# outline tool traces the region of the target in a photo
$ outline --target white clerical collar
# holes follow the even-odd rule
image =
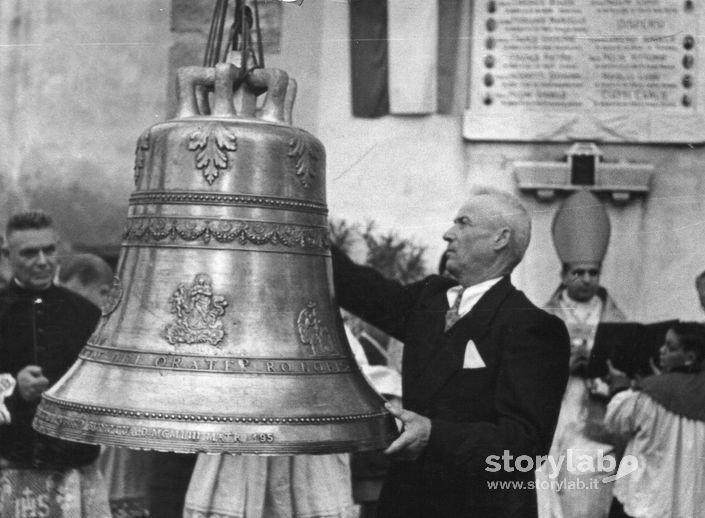
[[[467,288],[463,288],[463,286],[459,285],[450,288],[447,292],[448,307],[452,307],[455,303],[458,295],[462,293],[462,297],[459,309],[459,315],[462,316],[469,312],[486,292],[489,290],[503,278],[501,277],[496,277],[471,286]]]

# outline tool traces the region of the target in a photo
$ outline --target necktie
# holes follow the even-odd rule
[[[444,331],[446,332],[453,327],[460,318],[459,310],[462,299],[462,293],[464,292],[460,291],[457,296],[455,301],[452,307],[446,312],[445,321],[445,327]]]

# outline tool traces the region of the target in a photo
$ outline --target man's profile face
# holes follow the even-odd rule
[[[8,236],[5,253],[8,258],[13,277],[23,286],[32,290],[42,290],[50,287],[57,265],[57,240],[54,230],[50,228],[43,229],[31,229],[14,231]]]
[[[562,274],[562,281],[570,298],[579,302],[586,302],[596,295],[598,290],[601,270],[599,264],[591,262],[583,262],[581,263],[571,263],[568,267]]]
[[[696,288],[702,309],[705,310],[705,277],[702,277],[696,280]]]
[[[446,250],[447,260],[445,266],[446,270],[457,280],[474,273],[483,272],[492,264],[496,257],[494,246],[498,225],[491,198],[487,196],[475,196],[463,205],[458,212],[453,225],[442,237],[449,243]]]

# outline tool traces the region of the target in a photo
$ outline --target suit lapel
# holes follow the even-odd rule
[[[424,370],[422,366],[427,365],[430,360],[438,353],[438,348],[435,338],[443,331],[445,323],[445,314],[448,309],[448,305],[446,291],[443,290],[423,301],[419,309],[419,315],[428,315],[427,321],[424,326],[425,336],[416,336],[416,338],[420,338],[416,355],[417,368],[420,372]]]
[[[422,358],[425,362],[425,367],[410,388],[421,398],[428,401],[444,386],[448,379],[462,369],[465,347],[468,341],[473,340],[477,345],[489,330],[491,322],[504,299],[515,289],[506,275],[486,293],[482,297],[468,314],[464,315],[449,332],[445,334],[436,341],[428,344],[430,350]],[[439,329],[444,329],[441,322]],[[444,303],[447,309],[447,298]],[[482,355],[482,349],[478,350]]]

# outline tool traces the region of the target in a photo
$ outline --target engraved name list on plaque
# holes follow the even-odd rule
[[[483,141],[555,141],[588,140],[606,142],[661,143],[689,143],[705,141],[705,82],[702,49],[705,45],[702,35],[705,7],[691,0],[473,0],[469,102],[465,115],[463,131],[465,139]]]

